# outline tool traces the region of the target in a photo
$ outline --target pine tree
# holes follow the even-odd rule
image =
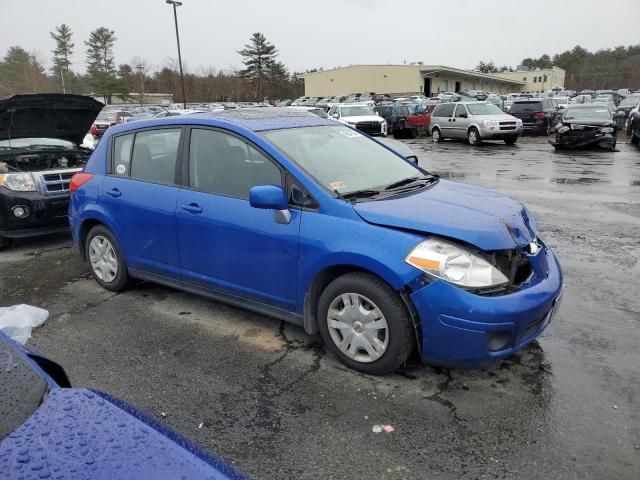
[[[268,42],[262,33],[257,32],[253,34],[248,45],[247,43],[244,49],[237,52],[243,57],[243,62],[245,69],[240,72],[241,76],[249,80],[256,94],[258,100],[262,100],[265,84],[268,77],[268,72],[277,57],[277,50],[274,45]]]
[[[70,27],[63,23],[60,26],[56,27],[54,32],[50,32],[50,36],[56,43],[56,48],[52,51],[53,55],[52,59],[53,65],[52,70],[53,76],[61,78],[62,88],[65,93],[69,86],[69,81],[72,75],[70,67],[71,65],[71,57],[73,52],[74,44],[72,41],[72,32]]]
[[[94,92],[103,96],[106,103],[110,103],[111,96],[116,93],[122,90],[122,85],[116,76],[116,67],[113,53],[113,49],[116,39],[115,32],[104,27],[100,27],[90,33],[89,40],[84,42],[87,47],[86,59],[87,61],[87,72],[89,80]]]

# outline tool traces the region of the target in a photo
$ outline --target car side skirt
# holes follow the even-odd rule
[[[156,274],[136,269],[129,268],[128,272],[131,277],[152,282],[205,297],[240,308],[252,311],[267,316],[273,317],[296,325],[303,326],[304,322],[303,316],[286,310],[246,298],[233,295],[186,282],[180,281]]]

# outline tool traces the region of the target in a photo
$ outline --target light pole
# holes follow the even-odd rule
[[[184,77],[181,56],[180,42],[179,37],[179,33],[177,19],[177,7],[182,5],[182,2],[175,0],[166,0],[166,3],[173,6],[174,18],[176,34],[178,53],[179,66],[180,72],[181,81],[181,85],[183,100],[183,106],[186,110],[186,99],[185,90]]]

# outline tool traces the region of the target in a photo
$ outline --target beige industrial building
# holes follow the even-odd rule
[[[442,92],[454,92],[466,90],[484,90],[496,93],[522,92],[527,82],[521,79],[501,77],[496,74],[487,74],[439,65],[433,66],[415,64],[413,65],[354,65],[300,75],[304,79],[306,96],[317,97],[344,95],[361,92],[372,92],[394,96],[421,94],[432,96]]]
[[[525,82],[521,91],[525,93],[542,93],[557,88],[564,89],[565,79],[565,70],[555,66],[549,69],[525,70],[519,70],[512,72],[502,72],[494,74],[503,78]]]

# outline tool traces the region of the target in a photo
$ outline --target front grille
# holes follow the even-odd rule
[[[381,133],[381,126],[379,122],[371,121],[366,122],[360,122],[356,123],[356,129],[363,131],[369,134],[377,134]]]
[[[499,124],[501,132],[502,131],[516,130],[516,122],[510,122],[500,122]]]
[[[75,173],[79,172],[82,169],[65,169],[65,170],[41,172],[39,173],[40,181],[41,193],[45,195],[56,195],[67,194],[69,191],[69,187],[71,179]]]

